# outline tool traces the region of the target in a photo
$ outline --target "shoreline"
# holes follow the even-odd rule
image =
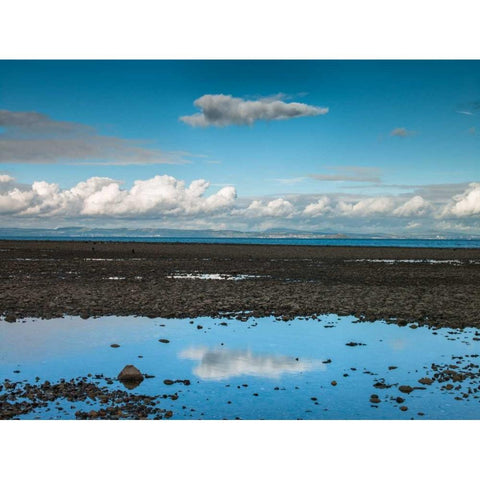
[[[244,316],[263,317],[273,315],[287,321],[299,316],[310,316],[323,314],[354,315],[362,320],[387,320],[401,325],[412,322],[433,327],[480,327],[480,250],[461,248],[366,247],[212,243],[118,242],[101,240],[46,240],[0,240],[0,314],[9,314],[19,319],[26,317],[52,318],[65,315],[96,316],[104,315],[191,318],[201,316],[222,317],[237,316],[236,312],[250,312]],[[194,278],[204,274],[214,279]]]

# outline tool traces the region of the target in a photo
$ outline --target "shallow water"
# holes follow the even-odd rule
[[[160,406],[173,411],[173,419],[298,419],[480,419],[480,404],[476,380],[454,383],[460,390],[445,391],[439,382],[423,386],[417,380],[433,374],[431,363],[462,366],[472,362],[476,364],[480,343],[472,339],[477,338],[475,330],[453,331],[448,329],[408,328],[382,322],[360,323],[354,318],[328,315],[313,319],[284,322],[269,318],[246,320],[200,318],[194,319],[154,319],[135,317],[106,317],[84,320],[76,317],[48,320],[29,319],[11,324],[0,320],[0,380],[35,382],[35,377],[52,382],[98,373],[115,378],[126,364],[134,364],[142,373],[156,376],[144,380],[132,393],[155,395],[178,393],[178,400],[161,399]],[[65,409],[60,411],[52,405],[50,411],[38,410],[20,418],[76,418],[69,402],[63,401],[58,403]],[[178,383],[168,386],[162,382],[166,379],[190,379],[189,386]],[[401,385],[425,388],[404,395],[397,388]],[[371,394],[377,395],[381,403],[371,404]],[[125,389],[120,382],[116,381],[109,388]],[[374,388],[375,383],[390,385],[390,388]],[[394,400],[398,395],[406,400],[400,405]],[[90,410],[92,406],[81,404],[76,407]],[[105,380],[91,378],[101,386]],[[401,411],[399,406],[408,406],[408,411]],[[170,343],[161,343],[158,339],[168,339]],[[120,348],[110,348],[113,343],[119,344]],[[470,386],[470,394],[462,397]],[[351,341],[360,345],[348,346]]]

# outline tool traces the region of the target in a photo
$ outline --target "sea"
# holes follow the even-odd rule
[[[480,248],[480,238],[474,239],[434,239],[394,238],[301,238],[293,237],[271,238],[261,237],[257,238],[235,237],[172,237],[120,236],[56,236],[50,235],[46,236],[38,235],[0,235],[0,240],[38,240],[61,241],[87,241],[110,242],[137,242],[160,243],[192,243],[215,244],[262,245],[333,246],[356,247],[386,247],[419,248]]]

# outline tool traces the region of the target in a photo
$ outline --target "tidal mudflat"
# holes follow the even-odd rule
[[[0,314],[22,317],[49,318],[71,315],[86,317],[112,315],[120,316],[137,315],[152,317],[179,318],[241,316],[248,311],[250,316],[261,318],[272,315],[286,319],[321,314],[353,315],[364,320],[385,320],[402,324],[414,322],[424,325],[447,327],[480,327],[480,249],[456,248],[408,248],[284,245],[248,245],[73,241],[0,241]]]
[[[284,321],[272,317],[243,319],[200,317],[189,319],[175,319],[136,317],[105,317],[84,319],[70,316],[48,320],[25,319],[14,322],[0,321],[0,418],[55,419],[321,419],[480,419],[479,332],[473,328],[460,329],[432,328],[414,323],[404,326],[383,322],[360,322],[352,316],[323,315]],[[119,379],[119,373],[130,364],[140,376],[133,382]]]

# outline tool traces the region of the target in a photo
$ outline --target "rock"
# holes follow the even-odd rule
[[[331,384],[332,386],[336,386],[337,384],[337,382],[336,381],[332,381]]]
[[[370,398],[370,402],[376,404],[380,403],[381,401],[377,394],[372,394]]]
[[[357,346],[364,346],[367,344],[356,342],[348,342],[350,343],[346,343],[346,346],[354,347]]]
[[[165,379],[163,383],[166,385],[173,385],[175,382],[174,381],[169,379]]]
[[[395,401],[400,404],[401,402],[402,404],[405,400],[404,398],[400,397],[396,397]]]
[[[144,380],[144,376],[142,374],[135,366],[131,365],[126,365],[117,377],[119,381],[123,383],[126,388],[132,389],[136,387]]]
[[[406,385],[402,385],[398,387],[399,391],[402,391],[400,392],[408,394],[411,393],[414,389],[410,386]]]
[[[167,344],[168,343],[169,343],[171,342],[167,339],[159,339],[159,342]]]
[[[203,326],[199,325],[197,325],[197,329],[200,329],[198,330],[203,329]]]
[[[166,411],[164,415],[166,419],[167,418],[171,418],[173,416],[173,412],[171,411]]]
[[[402,411],[407,411],[408,409],[408,407],[406,406],[401,406],[400,409]]]
[[[419,378],[418,382],[425,385],[431,385],[434,381],[434,380],[428,377],[424,377],[420,379]]]
[[[15,315],[11,314],[7,314],[4,319],[6,322],[11,323],[15,323],[17,319]]]
[[[389,366],[388,368],[389,370],[393,370],[399,368],[396,366]]]
[[[121,346],[118,344],[114,343],[110,345],[112,348],[118,348]]]

